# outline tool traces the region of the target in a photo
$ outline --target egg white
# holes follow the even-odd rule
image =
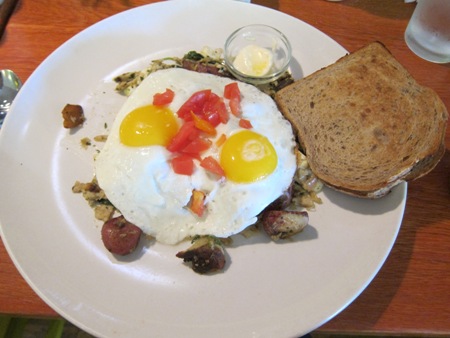
[[[174,113],[196,91],[208,89],[222,97],[225,85],[235,81],[225,78],[179,69],[167,69],[150,74],[130,96],[120,110],[112,126],[107,141],[95,160],[95,173],[100,186],[105,192],[107,197],[126,219],[139,227],[147,234],[155,237],[157,241],[167,244],[175,244],[190,236],[207,234],[219,237],[226,237],[237,233],[257,221],[257,215],[268,205],[282,194],[290,186],[296,167],[294,151],[295,143],[291,126],[278,110],[273,100],[253,86],[240,82],[242,117],[250,120],[253,126],[252,130],[268,138],[277,152],[278,164],[274,172],[262,180],[247,184],[234,183],[225,179],[219,180],[211,176],[196,163],[196,170],[192,176],[174,174],[169,161],[172,154],[162,146],[134,147],[125,146],[120,142],[119,133],[120,125],[124,117],[135,108],[152,103],[153,95],[165,91],[167,87],[175,91],[175,98],[169,106]],[[189,201],[194,188],[208,193],[206,201],[207,208],[203,217],[199,218],[185,207]],[[238,126],[239,120],[231,114],[230,121],[217,127],[217,138],[223,133],[228,136],[242,129]],[[220,150],[214,146],[203,154],[203,158],[210,155],[218,159]]]

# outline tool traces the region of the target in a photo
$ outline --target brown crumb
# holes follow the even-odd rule
[[[112,218],[116,210],[114,206],[110,203],[106,196],[104,192],[99,186],[95,177],[91,182],[85,183],[80,182],[76,181],[72,188],[72,193],[82,193],[85,200],[89,203],[90,207],[94,209],[95,218],[99,220],[106,221]]]
[[[107,221],[112,218],[116,210],[115,210],[114,206],[110,205],[103,204],[99,204],[94,206],[94,214],[96,219],[99,220],[103,221]]]
[[[106,135],[98,135],[94,137],[94,140],[97,142],[106,142],[108,136]]]
[[[86,137],[85,137],[81,139],[81,144],[82,148],[87,149],[87,147],[91,145],[92,144],[90,138]]]
[[[83,109],[80,105],[67,104],[63,109],[62,111],[63,123],[64,128],[74,128],[83,124],[85,120]]]

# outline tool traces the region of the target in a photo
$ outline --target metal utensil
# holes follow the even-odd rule
[[[8,112],[13,101],[22,85],[21,81],[15,73],[10,70],[6,69],[4,70],[0,70],[0,127],[2,125],[6,115]]]

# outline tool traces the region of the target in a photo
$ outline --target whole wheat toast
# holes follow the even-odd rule
[[[280,110],[291,123],[312,170],[326,185],[349,194],[369,198],[378,198],[388,193],[392,187],[403,181],[409,181],[423,176],[434,168],[445,152],[444,139],[448,116],[445,105],[433,90],[419,85],[408,72],[380,42],[374,42],[344,57],[335,63],[291,84],[278,92],[275,98]]]

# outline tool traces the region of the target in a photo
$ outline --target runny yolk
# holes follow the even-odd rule
[[[147,105],[135,109],[125,116],[120,126],[120,140],[124,145],[138,147],[156,145],[166,146],[177,132],[179,128],[174,114],[169,108],[160,106]]]
[[[276,169],[278,160],[276,152],[273,146],[267,138],[259,134],[249,130],[245,130],[236,133],[229,137],[225,142],[221,151],[220,158],[220,163],[225,173],[226,179],[239,183],[251,183],[262,179],[269,175]]]

